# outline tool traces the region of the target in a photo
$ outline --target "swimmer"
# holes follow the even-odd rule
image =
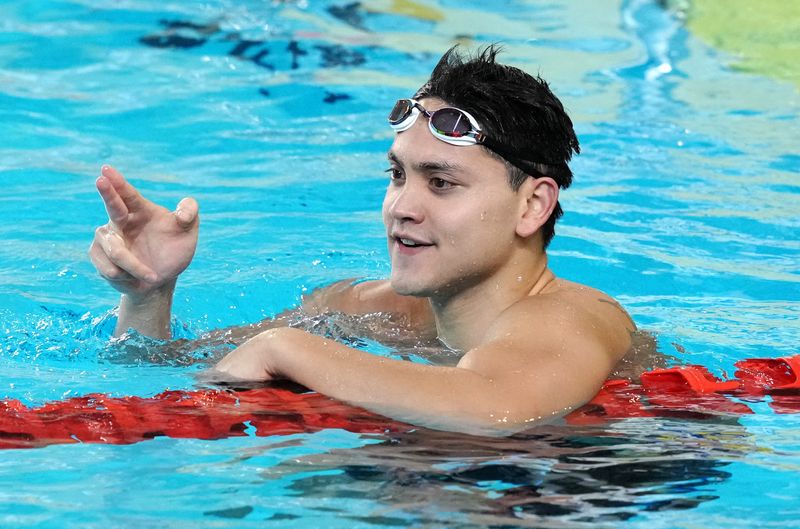
[[[559,190],[571,184],[572,173],[567,163],[580,148],[570,119],[544,80],[495,61],[498,50],[492,46],[470,58],[451,48],[440,60],[428,80],[411,98],[399,100],[389,114],[389,125],[397,132],[388,154],[388,184],[382,209],[391,263],[390,279],[375,281],[341,281],[307,295],[300,306],[255,325],[213,332],[206,337],[239,343],[211,371],[217,379],[232,381],[265,381],[289,379],[318,392],[398,420],[432,428],[471,433],[505,435],[559,417],[589,401],[631,347],[636,326],[618,302],[598,290],[556,277],[548,266],[547,249],[560,213]],[[199,229],[198,202],[188,197],[172,212],[146,199],[115,169],[104,165],[96,184],[110,221],[96,230],[89,254],[100,275],[121,293],[116,335],[131,328],[151,337],[169,338],[172,299],[177,279],[193,258]],[[365,326],[371,337],[390,343],[440,344],[460,355],[455,365],[428,365],[378,356],[290,325],[300,314],[312,317],[335,313],[353,316],[382,315],[387,324]]]

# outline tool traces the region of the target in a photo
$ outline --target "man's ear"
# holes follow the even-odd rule
[[[559,186],[551,177],[534,178],[529,176],[520,187],[518,191],[520,199],[520,214],[516,228],[517,235],[524,238],[530,237],[548,220],[558,201],[559,193]]]

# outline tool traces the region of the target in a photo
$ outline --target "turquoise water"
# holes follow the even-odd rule
[[[442,52],[456,41],[475,44],[503,41],[507,61],[547,77],[575,120],[584,153],[575,160],[576,184],[562,195],[566,213],[551,248],[551,264],[558,275],[599,287],[621,300],[641,327],[656,334],[661,351],[729,376],[738,358],[795,355],[800,338],[800,205],[797,91],[792,85],[732,70],[730,57],[703,44],[684,29],[678,16],[648,1],[549,2],[498,1],[465,8],[466,2],[171,2],[74,0],[0,3],[0,373],[0,395],[34,405],[92,392],[147,396],[169,389],[194,389],[201,365],[130,356],[108,341],[115,294],[96,276],[85,255],[94,227],[106,221],[93,184],[102,163],[115,164],[150,197],[171,208],[186,194],[201,204],[202,228],[197,257],[180,281],[174,307],[181,335],[192,336],[212,328],[256,321],[296,303],[304,291],[342,277],[382,277],[389,271],[378,207],[386,184],[384,153],[393,137],[383,118],[395,99],[415,91]],[[766,400],[750,403],[755,415],[709,420],[630,419],[600,427],[552,426],[510,439],[490,440],[422,431],[401,435],[360,435],[334,430],[293,436],[239,437],[215,441],[161,438],[128,446],[77,444],[0,451],[0,526],[7,527],[698,527],[793,527],[797,520],[800,415],[774,413]]]

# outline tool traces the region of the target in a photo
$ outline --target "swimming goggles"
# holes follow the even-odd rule
[[[452,107],[444,107],[431,112],[422,107],[419,102],[413,99],[399,99],[390,113],[388,119],[390,126],[398,133],[409,129],[416,121],[420,114],[424,114],[428,119],[429,130],[437,139],[456,146],[482,145],[496,153],[528,174],[540,174],[533,162],[525,161],[513,156],[505,149],[499,146],[484,134],[474,117],[466,111]]]
[[[429,129],[435,137],[447,143],[455,145],[471,145],[483,143],[486,139],[474,117],[467,112],[453,107],[446,107],[430,112],[420,105],[415,99],[399,99],[395,105],[388,118],[391,127],[397,132],[401,132],[410,128],[416,121],[420,114],[424,114],[428,119]]]

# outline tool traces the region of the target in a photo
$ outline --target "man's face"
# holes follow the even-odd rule
[[[435,297],[448,296],[492,278],[512,259],[515,245],[520,243],[515,234],[516,223],[526,201],[509,186],[505,164],[491,156],[481,146],[455,146],[435,138],[428,129],[428,119],[421,114],[411,128],[398,134],[389,152],[390,174],[391,178],[383,204],[383,214],[392,264],[391,285],[400,294]],[[419,103],[431,112],[447,105],[439,99],[425,99]]]

